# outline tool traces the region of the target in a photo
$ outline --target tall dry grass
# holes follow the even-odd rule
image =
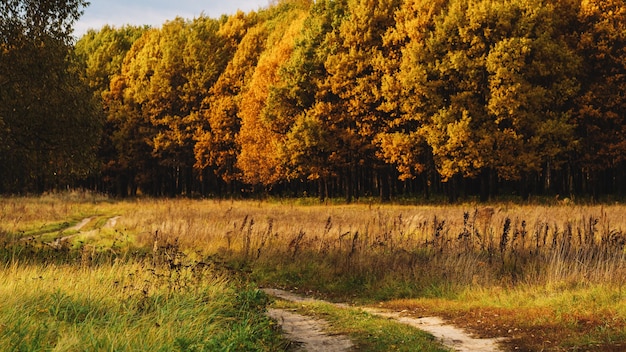
[[[348,290],[356,288],[386,291],[391,295],[440,294],[443,288],[478,286],[570,284],[580,285],[598,283],[621,285],[626,281],[625,251],[626,205],[579,206],[575,205],[534,206],[513,204],[437,206],[365,205],[301,205],[288,201],[281,202],[190,200],[186,199],[168,200],[143,199],[121,202],[112,202],[85,197],[51,198],[6,198],[0,200],[1,215],[0,242],[16,229],[37,228],[45,224],[96,214],[120,215],[115,231],[135,248],[148,252],[157,247],[173,243],[200,259],[209,255],[235,269],[252,270],[261,282],[284,285],[337,288]]]
[[[589,206],[526,206],[503,204],[486,207],[470,204],[455,206],[417,206],[367,205],[299,206],[289,202],[277,203],[230,201],[151,200],[138,202],[120,221],[122,226],[137,235],[138,241],[146,246],[165,241],[176,241],[189,250],[217,256],[233,265],[254,269],[262,280],[287,285],[321,284],[334,285],[341,281],[350,281],[357,287],[390,286],[390,290],[398,290],[397,282],[403,282],[412,293],[442,286],[533,284],[537,285],[570,283],[575,284],[609,283],[620,285],[626,279],[625,250],[626,207],[621,205]]]

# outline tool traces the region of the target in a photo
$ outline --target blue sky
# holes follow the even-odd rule
[[[223,14],[233,14],[239,9],[245,12],[256,10],[268,6],[268,0],[90,0],[91,5],[84,10],[84,14],[74,26],[74,35],[80,38],[89,28],[98,29],[107,24],[119,27],[127,24],[140,25],[147,24],[157,28],[166,21],[173,19],[178,16],[191,19],[202,14],[212,17],[218,17]]]

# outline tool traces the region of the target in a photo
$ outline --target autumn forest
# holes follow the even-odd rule
[[[349,201],[362,197],[379,197],[384,201],[398,197],[444,197],[451,201],[471,197],[482,200],[504,197],[556,196],[598,199],[626,197],[626,2],[619,0],[279,0],[258,11],[212,18],[172,19],[158,28],[125,26],[95,29],[76,39],[70,28],[87,2],[79,0],[29,2],[8,0],[0,24],[0,193],[25,193],[81,187],[122,197],[140,194],[158,196],[287,196],[342,197]]]

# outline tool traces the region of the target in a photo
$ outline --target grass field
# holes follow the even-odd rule
[[[0,348],[19,342],[31,347],[63,342],[64,350],[76,350],[78,341],[130,350],[138,348],[143,336],[150,336],[156,350],[185,346],[232,346],[254,346],[259,350],[271,350],[285,345],[263,314],[268,298],[256,290],[257,285],[291,288],[329,298],[404,310],[420,315],[438,314],[483,336],[509,336],[511,350],[620,350],[626,342],[626,234],[626,205],[581,206],[572,204],[528,205],[505,203],[486,205],[468,204],[451,206],[352,204],[323,205],[301,200],[277,201],[156,200],[144,199],[118,202],[90,194],[73,193],[32,198],[0,198],[1,295],[12,299],[0,302]],[[90,235],[63,231],[87,217]],[[107,218],[120,216],[114,228],[103,228]],[[62,246],[43,244],[64,237]],[[222,302],[214,306],[198,302]]]
[[[132,213],[133,205],[112,203],[105,200],[55,196],[35,199],[13,198],[0,200],[1,225],[0,240],[0,350],[5,351],[279,351],[286,345],[275,325],[264,313],[269,302],[268,297],[242,277],[233,275],[213,263],[186,253],[174,243],[144,247],[134,241],[139,233],[126,233],[120,229],[104,229],[105,219],[115,214]],[[91,217],[85,231],[64,231],[84,217]],[[54,243],[55,239],[74,235],[61,243]]]

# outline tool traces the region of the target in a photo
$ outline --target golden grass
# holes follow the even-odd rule
[[[272,341],[269,321],[258,312],[249,313],[250,307],[236,305],[241,301],[252,306],[255,302],[239,298],[230,278],[205,270],[198,279],[187,277],[183,278],[166,275],[167,271],[140,261],[88,267],[73,264],[61,265],[25,265],[16,262],[0,271],[0,350],[109,350],[126,351],[149,350],[186,350],[185,346],[210,349],[225,349],[231,343],[250,343],[254,350],[272,350],[271,346],[277,347]],[[245,336],[246,330],[264,329],[254,336]]]
[[[44,224],[101,214],[121,215],[114,233],[108,232],[108,238],[117,236],[143,249],[175,241],[184,249],[204,255],[220,255],[222,259],[260,267],[279,266],[301,271],[305,265],[330,271],[319,275],[354,277],[386,284],[388,278],[395,280],[427,282],[423,287],[444,282],[451,285],[481,287],[524,284],[558,285],[564,282],[587,283],[620,283],[626,281],[625,253],[626,205],[577,206],[572,204],[557,206],[536,206],[511,204],[440,206],[375,205],[368,204],[300,206],[290,202],[167,200],[143,199],[114,203],[84,196],[67,199],[43,198],[0,198],[1,219],[0,235],[35,228]]]
[[[388,273],[407,280],[421,280],[430,277],[434,280],[445,280],[455,285],[558,284],[565,282],[590,283],[607,282],[620,283],[626,278],[624,245],[626,241],[622,230],[626,228],[626,207],[621,205],[599,206],[527,206],[501,204],[485,207],[469,204],[453,206],[343,205],[299,206],[292,204],[235,201],[141,200],[131,204],[121,204],[126,210],[118,225],[124,230],[137,235],[138,241],[148,247],[155,241],[178,241],[182,247],[207,254],[218,254],[227,259],[235,259],[249,263],[287,266],[307,260],[333,269],[333,274],[368,276],[382,280]]]

